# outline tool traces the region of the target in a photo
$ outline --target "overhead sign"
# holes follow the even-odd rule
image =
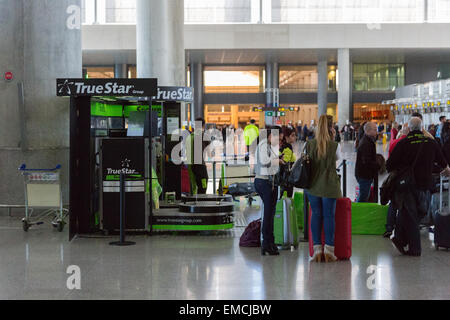
[[[6,73],[5,71],[4,77],[5,81],[9,82],[13,80],[14,78],[13,73],[9,71],[7,71]]]
[[[157,79],[57,79],[57,96],[142,96],[151,97],[157,95]]]
[[[153,100],[158,101],[168,101],[189,102],[193,102],[193,88],[187,87],[158,87],[157,89],[157,93],[154,97],[153,95]]]

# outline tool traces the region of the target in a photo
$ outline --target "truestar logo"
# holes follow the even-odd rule
[[[65,80],[64,83],[58,85],[58,93],[61,94],[70,95],[72,94],[71,87],[74,83],[75,82],[69,82],[69,80]]]
[[[87,85],[82,82],[77,82],[74,84],[76,89],[75,92],[77,94],[127,94],[136,93],[131,89],[134,89],[135,85],[119,85],[115,82],[109,82],[103,85]]]
[[[122,173],[127,174],[134,174],[138,172],[134,169],[123,168],[121,169],[116,170],[111,168],[107,168],[107,174],[109,175],[113,175],[111,174],[117,175]]]
[[[125,158],[125,160],[123,160],[121,164],[122,168],[128,168],[130,167],[130,163],[131,161],[129,159]]]
[[[118,174],[122,173],[127,174],[134,174],[138,172],[134,169],[129,169],[130,167],[131,160],[130,160],[127,158],[125,158],[122,162],[121,160],[121,165],[122,169],[117,169],[119,170],[108,168],[107,169],[107,174]]]
[[[153,97],[158,101],[164,100],[169,101],[189,101],[193,100],[193,93],[191,88],[179,87],[180,88],[174,87],[158,87],[158,92],[156,97]]]

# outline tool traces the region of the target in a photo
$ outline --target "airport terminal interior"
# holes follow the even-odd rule
[[[433,164],[440,168],[428,174],[434,185],[428,191],[426,213],[416,222],[421,250],[420,255],[403,254],[394,241],[407,210],[400,209],[389,223],[395,200],[385,201],[381,188],[394,171],[389,171],[389,157],[415,135],[433,145],[448,166],[450,151],[450,54],[450,0],[355,1],[294,0],[0,0],[0,299],[5,300],[433,300],[450,300],[450,182],[436,155]],[[255,180],[263,180],[255,153],[270,133],[273,144],[274,130],[281,136],[276,147],[292,148],[290,161],[282,151],[274,156],[291,164],[290,176],[298,164],[304,167],[306,149],[322,138],[324,125],[328,125],[327,143],[337,145],[336,171],[332,160],[331,180],[337,174],[341,196],[336,203],[335,261],[315,261],[317,245],[312,243],[310,187],[299,187],[286,176],[275,184],[274,173],[267,176],[278,196],[273,216],[274,247],[265,247],[264,228],[266,199]],[[379,164],[368,186],[368,198],[360,201],[363,180],[355,178],[365,145],[371,142]],[[419,115],[421,130],[411,132]],[[293,192],[283,193],[288,179]],[[346,213],[339,204],[346,200],[349,207]]]

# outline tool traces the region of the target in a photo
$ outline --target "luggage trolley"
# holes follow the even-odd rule
[[[57,165],[54,169],[27,169],[25,164],[23,164],[19,169],[24,179],[25,201],[25,218],[22,218],[23,230],[27,232],[30,226],[43,224],[43,219],[53,214],[53,217],[51,223],[59,232],[63,231],[66,218],[68,214],[68,209],[63,208],[61,184],[60,179],[60,173],[61,165]],[[31,220],[33,210],[38,208],[46,210],[32,219]]]

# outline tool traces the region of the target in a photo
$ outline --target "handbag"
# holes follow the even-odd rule
[[[298,188],[306,189],[310,187],[310,183],[311,175],[312,164],[311,159],[306,150],[306,144],[300,157],[294,164],[291,171],[288,179],[288,183]]]
[[[287,187],[291,186],[290,185],[288,180],[290,175],[289,165],[287,164],[283,165],[280,165],[279,170],[275,176],[274,177],[274,186]]]

